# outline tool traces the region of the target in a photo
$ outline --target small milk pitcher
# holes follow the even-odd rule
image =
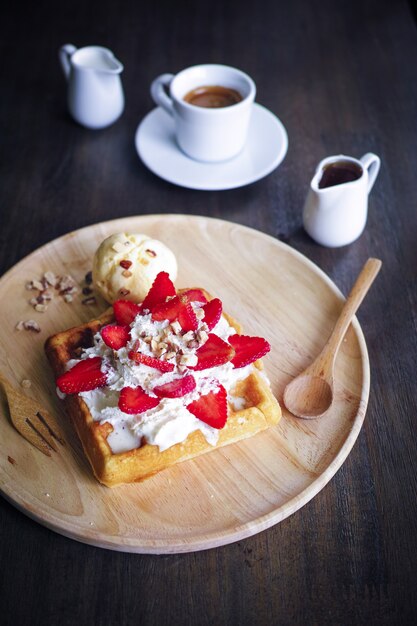
[[[123,65],[117,60],[109,49],[99,46],[89,46],[78,49],[71,44],[66,44],[59,49],[59,58],[64,74],[68,82],[68,107],[73,118],[79,123],[87,128],[96,129],[103,128],[115,122],[120,116],[124,108],[124,95],[120,75],[123,70]]]
[[[343,155],[331,156],[320,162],[311,183],[303,211],[303,222],[305,230],[319,244],[329,247],[340,247],[351,243],[359,237],[365,228],[367,218],[368,196],[374,184],[380,168],[380,158],[372,153],[368,153],[358,159]]]

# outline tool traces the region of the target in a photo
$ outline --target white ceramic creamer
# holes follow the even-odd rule
[[[305,230],[319,244],[329,247],[340,247],[351,243],[357,239],[364,230],[367,220],[368,196],[374,184],[380,168],[380,160],[378,156],[372,153],[368,153],[358,159],[343,155],[331,156],[320,162],[311,183],[303,211],[303,222]]]
[[[59,49],[59,57],[64,74],[68,82],[68,107],[73,118],[82,125],[92,129],[104,128],[117,120],[123,111],[124,107],[124,95],[120,77],[123,67],[110,50],[100,46],[89,46],[78,49],[71,44],[66,44]]]

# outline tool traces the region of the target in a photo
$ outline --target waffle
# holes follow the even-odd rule
[[[219,431],[219,439],[215,446],[208,443],[202,433],[198,430],[190,433],[184,442],[176,444],[161,452],[157,446],[144,443],[138,448],[123,453],[113,453],[107,441],[107,437],[112,430],[110,423],[101,423],[93,419],[87,405],[79,395],[68,395],[65,399],[65,404],[96,478],[106,486],[111,487],[124,483],[139,482],[175,464],[247,438],[278,423],[281,416],[281,410],[266,381],[260,373],[263,367],[260,360],[254,363],[254,371],[245,379],[238,382],[232,391],[233,395],[244,398],[246,408],[236,411],[229,403],[229,414],[225,427]],[[112,308],[98,318],[87,323],[52,336],[46,341],[45,350],[55,375],[58,376],[65,372],[67,362],[74,358],[79,358],[80,349],[92,346],[94,335],[104,326],[114,321]],[[234,319],[223,313],[229,324],[240,334],[242,329]]]

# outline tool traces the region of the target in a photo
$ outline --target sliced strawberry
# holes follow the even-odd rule
[[[133,302],[126,300],[118,300],[113,303],[113,309],[116,321],[120,325],[127,326],[131,324],[134,320],[136,316],[140,313],[141,307],[137,304]]]
[[[130,330],[129,326],[113,325],[109,325],[102,328],[101,335],[105,344],[114,350],[118,350],[125,347],[130,337]]]
[[[188,375],[182,378],[176,379],[170,382],[153,388],[153,392],[159,397],[176,398],[181,397],[193,391],[196,387],[196,383],[194,378],[192,375]]]
[[[189,368],[193,370],[201,370],[221,365],[231,360],[234,356],[235,352],[233,347],[216,335],[211,333],[208,336],[207,340],[196,352],[198,359],[197,365]]]
[[[174,363],[169,363],[171,362],[161,360],[151,356],[143,354],[137,351],[133,350],[129,352],[129,358],[138,364],[143,364],[156,369],[162,372],[168,372],[173,371],[175,367]]]
[[[235,368],[239,368],[247,365],[263,357],[266,353],[270,351],[270,344],[264,339],[260,337],[253,337],[235,334],[229,337],[229,342],[235,350],[235,355],[231,361]]]
[[[138,414],[156,407],[159,403],[159,399],[150,396],[140,387],[133,388],[131,387],[124,387],[121,391],[119,397],[118,406],[121,411],[128,414]]]
[[[207,299],[202,290],[198,289],[189,289],[182,292],[181,296],[186,299],[187,302],[193,302],[206,303]]]
[[[168,272],[159,272],[154,281],[147,295],[142,303],[142,311],[147,310],[152,311],[155,306],[166,301],[167,297],[176,295],[175,287],[170,278]]]
[[[57,379],[56,383],[60,391],[66,394],[74,394],[95,389],[106,385],[108,375],[100,370],[102,359],[99,357],[85,359],[79,362]]]
[[[197,330],[198,326],[198,320],[190,303],[183,303],[180,309],[178,316],[178,320],[184,332],[193,331]]]
[[[226,423],[228,415],[227,394],[225,388],[220,384],[217,390],[201,396],[186,407],[195,417],[207,424],[217,429],[220,429],[224,427]]]
[[[153,308],[152,313],[152,319],[156,321],[160,321],[167,320],[171,322],[178,319],[179,314],[181,309],[183,305],[179,297],[176,296],[165,302],[158,304]]]
[[[206,323],[209,330],[212,330],[216,325],[220,319],[222,312],[222,302],[218,298],[214,298],[202,307],[205,314],[202,321]]]

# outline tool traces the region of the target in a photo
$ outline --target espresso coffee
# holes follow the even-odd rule
[[[184,97],[184,101],[195,106],[206,108],[221,108],[228,107],[240,102],[244,99],[239,92],[231,88],[220,86],[200,86],[188,92]]]
[[[327,164],[324,168],[323,173],[318,186],[321,189],[353,181],[359,179],[362,175],[362,168],[354,162],[342,160]]]

